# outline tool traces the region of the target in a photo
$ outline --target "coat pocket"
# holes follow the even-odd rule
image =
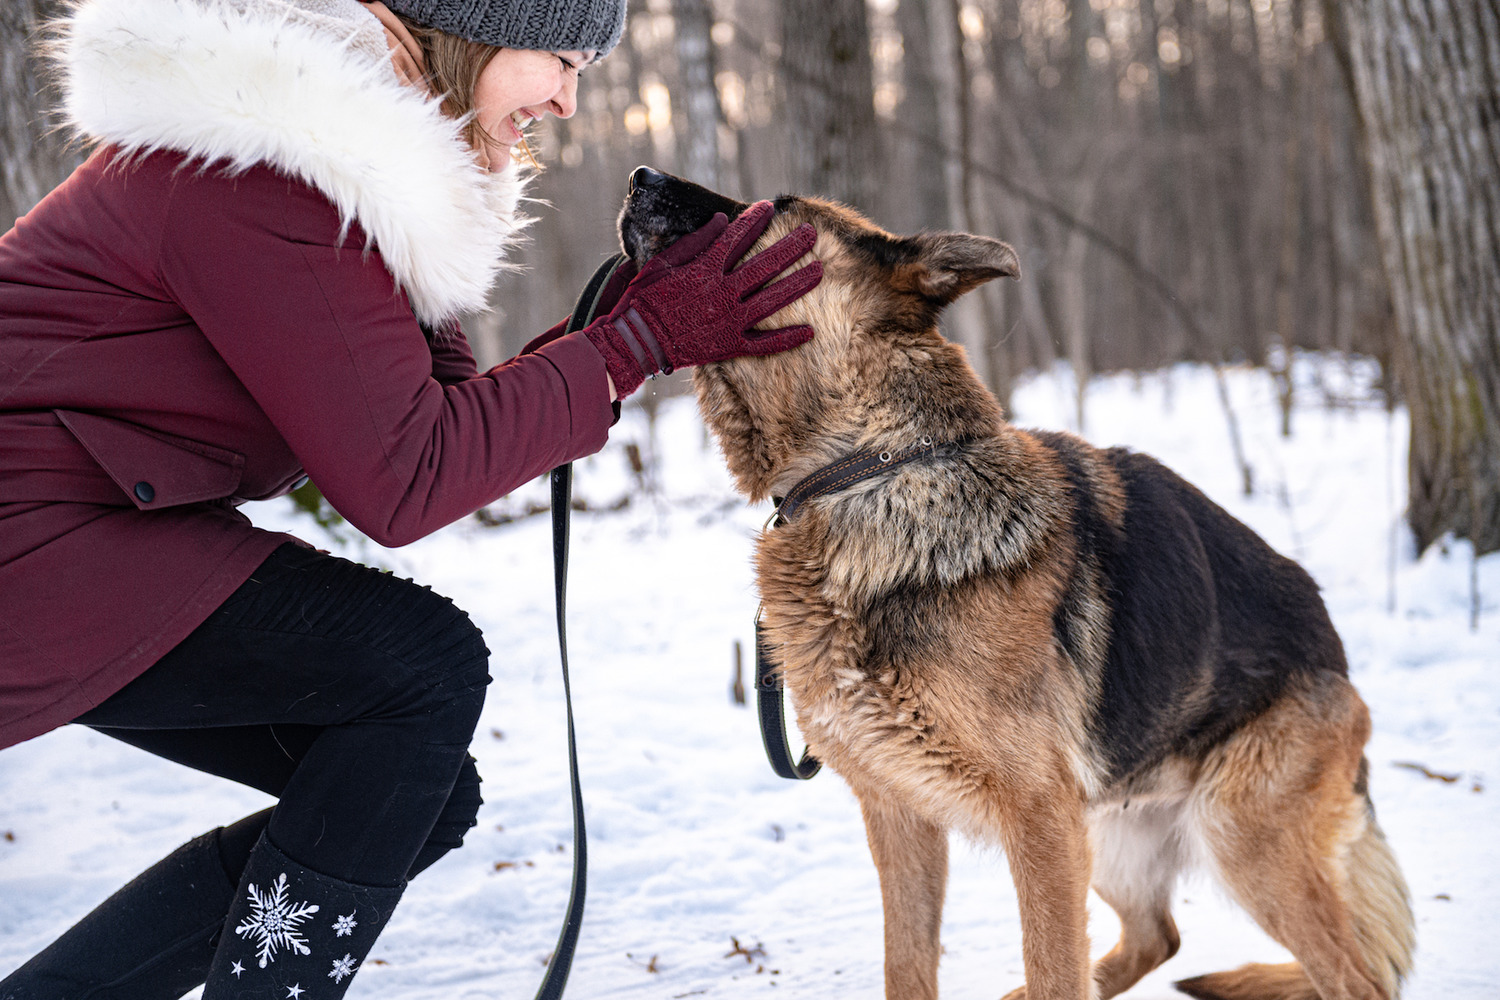
[[[54,413],[137,508],[147,510],[231,497],[242,479],[245,457],[233,451],[124,421],[87,412],[58,410]]]

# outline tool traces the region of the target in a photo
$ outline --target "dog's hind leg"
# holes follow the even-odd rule
[[[1411,965],[1414,931],[1406,886],[1368,806],[1362,749],[1369,732],[1368,711],[1345,679],[1332,674],[1288,691],[1277,703],[1210,754],[1192,809],[1193,821],[1223,883],[1269,935],[1288,948],[1301,964],[1255,965],[1185,981],[1177,986],[1194,997],[1218,1000],[1394,1000]]]
[[[1102,1000],[1123,992],[1176,953],[1181,940],[1170,912],[1171,893],[1184,862],[1184,850],[1180,832],[1181,809],[1180,805],[1132,804],[1127,800],[1123,804],[1103,807],[1091,817],[1094,889],[1118,914],[1122,928],[1121,938],[1114,948],[1095,964],[1092,972]]]
[[[879,874],[884,914],[886,1000],[936,1000],[941,918],[947,879],[948,849],[947,831],[888,798],[859,795],[870,847]]]

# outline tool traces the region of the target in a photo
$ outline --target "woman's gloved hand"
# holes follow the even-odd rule
[[[610,312],[582,331],[601,353],[620,398],[636,390],[650,374],[743,356],[772,354],[799,346],[813,337],[812,327],[804,325],[758,332],[750,328],[808,292],[822,280],[822,264],[816,261],[773,283],[767,282],[814,247],[817,232],[808,224],[735,267],[768,227],[775,211],[769,201],[756,202],[732,223],[721,213],[701,229],[682,238],[648,262],[629,283]]]

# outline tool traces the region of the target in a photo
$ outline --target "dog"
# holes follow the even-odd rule
[[[1180,939],[1169,908],[1179,871],[1203,866],[1297,962],[1202,975],[1176,984],[1190,996],[1220,1000],[1395,1000],[1416,944],[1408,888],[1375,818],[1367,788],[1369,712],[1349,681],[1343,649],[1311,577],[1160,462],[1123,448],[1099,449],[1068,433],[1016,429],[936,322],[945,305],[988,280],[1020,276],[1016,253],[999,240],[956,232],[897,237],[829,200],[784,196],[760,247],[806,222],[816,227],[822,284],[761,326],[813,325],[813,341],[786,353],[702,365],[693,376],[701,411],[739,489],[752,501],[786,497],[799,482],[856,454],[878,456],[874,475],[808,500],[758,541],[755,562],[765,625],[808,748],[846,781],[859,800],[882,892],[887,1000],[935,999],[949,830],[1004,848],[1019,900],[1026,982],[1005,1000],[1100,1000],[1122,992],[1176,953]],[[619,223],[622,247],[638,264],[721,212],[732,218],[748,206],[686,181],[642,167],[634,173]],[[1089,886],[1119,914],[1123,934],[1112,950],[1090,965],[1085,906]]]

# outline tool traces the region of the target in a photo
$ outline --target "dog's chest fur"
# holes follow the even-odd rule
[[[804,735],[814,752],[853,784],[873,786],[915,804],[935,820],[976,831],[991,827],[997,775],[1035,771],[1035,761],[1007,760],[1017,755],[1055,759],[1051,772],[1089,786],[1096,768],[1078,757],[1093,694],[1082,671],[1059,654],[1053,631],[1054,611],[1067,584],[1054,567],[1069,565],[1062,479],[1038,475],[1034,441],[1009,431],[937,450],[932,457],[805,507],[794,522],[767,532],[756,554],[769,638],[776,648]]]

